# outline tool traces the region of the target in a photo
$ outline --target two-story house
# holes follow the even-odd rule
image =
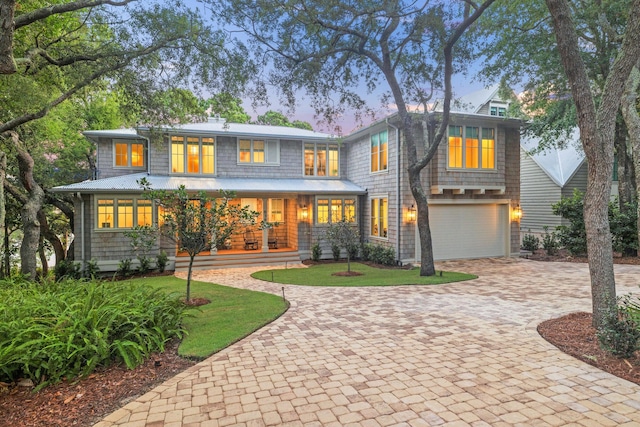
[[[247,247],[242,228],[225,246],[197,256],[194,268],[214,268],[218,266],[294,262],[309,258],[314,242],[324,243],[324,258],[332,255],[323,237],[327,224],[345,217],[359,228],[362,240],[393,247],[400,262],[415,262],[420,257],[413,199],[409,190],[402,134],[394,123],[397,117],[393,115],[341,139],[328,134],[286,127],[225,123],[223,119],[211,118],[206,122],[155,129],[88,131],[83,134],[97,145],[97,179],[59,187],[53,191],[72,193],[75,199],[75,261],[96,260],[101,271],[115,271],[123,258],[135,258],[124,232],[137,225],[156,224],[162,216],[151,202],[143,197],[138,181],[144,177],[154,189],[174,189],[181,185],[194,192],[203,190],[215,197],[221,189],[235,192],[235,202],[261,213],[258,219],[276,223],[277,244],[266,230],[253,229],[258,241]],[[487,113],[452,113],[448,137],[422,175],[430,199],[431,225],[436,259],[468,258],[513,255],[519,252],[518,225],[512,214],[519,205],[519,122],[492,112],[491,100],[487,100]],[[186,269],[187,259],[176,253],[175,247],[159,240],[156,250],[165,249],[171,258],[169,268]]]

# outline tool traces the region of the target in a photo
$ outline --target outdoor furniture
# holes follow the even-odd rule
[[[244,249],[247,250],[257,250],[258,248],[258,241],[256,237],[255,238],[255,233],[251,230],[247,229],[244,234]]]
[[[277,249],[278,247],[278,238],[277,231],[273,228],[269,228],[268,231],[268,247],[273,249]]]

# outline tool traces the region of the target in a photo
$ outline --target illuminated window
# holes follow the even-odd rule
[[[371,236],[378,237],[387,238],[388,228],[388,198],[371,198]]]
[[[102,199],[98,201],[98,228],[114,228],[114,201],[112,200]]]
[[[130,141],[118,140],[114,140],[114,164],[116,167],[145,168],[145,152],[143,143]]]
[[[269,199],[269,222],[283,222],[284,218],[283,211],[284,213],[284,199]]]
[[[153,204],[150,200],[144,199],[133,199],[97,199],[97,228],[102,229],[127,229],[138,226],[153,225]]]
[[[151,226],[153,223],[153,215],[152,204],[151,200],[141,199],[137,201],[136,214],[136,225],[141,226]]]
[[[371,172],[376,172],[388,170],[388,131],[386,130],[371,136]]]
[[[465,165],[466,168],[478,168],[479,156],[479,148],[478,127],[466,127],[465,149],[466,151],[465,156],[466,160]]]
[[[495,169],[495,129],[491,128],[483,128],[467,126],[465,127],[453,125],[449,126],[448,151],[448,167],[452,169]]]
[[[257,164],[270,164],[275,165],[279,164],[279,140],[261,140],[239,139],[238,142],[238,163]]]
[[[173,173],[179,174],[184,173],[197,175],[204,174],[215,174],[215,138],[195,137],[171,136],[171,169]]]
[[[462,168],[462,126],[449,126],[449,164],[448,162],[450,168]]]
[[[348,222],[356,223],[356,200],[353,198],[345,198],[337,197],[335,198],[318,198],[316,201],[316,222],[319,224],[326,224],[338,222],[344,219]]]
[[[314,144],[312,143],[305,143],[304,148],[304,176],[335,177],[339,176],[339,149],[337,144],[321,143]]]
[[[482,160],[481,167],[484,169],[495,169],[495,130],[492,128],[483,128],[482,131],[482,154],[481,152]]]

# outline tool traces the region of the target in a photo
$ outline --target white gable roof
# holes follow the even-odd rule
[[[478,113],[482,106],[493,100],[501,100],[497,95],[499,88],[498,84],[455,98],[455,108],[452,107],[452,110],[473,113]]]
[[[523,137],[521,140],[521,146],[538,166],[560,187],[564,187],[573,176],[585,160],[584,153],[576,147],[580,136],[579,129],[575,128],[564,148],[560,149],[554,147],[548,148],[543,151],[534,154],[530,154],[531,151],[536,149],[542,139],[535,137]]]

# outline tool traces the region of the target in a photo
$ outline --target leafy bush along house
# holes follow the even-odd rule
[[[197,256],[193,268],[212,268],[246,264],[297,262],[311,257],[311,247],[318,241],[323,247],[323,259],[332,257],[330,247],[323,239],[327,224],[345,218],[358,227],[363,241],[394,248],[398,261],[409,262],[419,259],[413,201],[409,188],[401,135],[393,124],[397,117],[392,116],[341,139],[318,132],[285,127],[227,123],[222,119],[210,118],[208,122],[175,126],[152,132],[148,129],[88,131],[84,135],[97,144],[97,179],[59,187],[53,191],[72,193],[75,199],[75,261],[96,260],[101,271],[115,271],[121,260],[136,257],[124,232],[137,225],[156,224],[162,216],[152,202],[144,198],[138,181],[144,176],[153,189],[175,189],[182,185],[194,193],[203,190],[215,197],[220,190],[236,192],[234,202],[261,213],[258,219],[278,224],[271,230],[248,226],[238,230],[223,246]],[[436,259],[500,256],[509,256],[518,253],[518,226],[511,221],[511,209],[518,205],[519,175],[519,122],[498,116],[462,113],[452,115],[449,138],[441,146],[431,165],[423,171],[425,187],[430,190],[432,231]],[[166,250],[170,260],[168,268],[186,269],[188,257],[180,255],[169,242],[159,238],[154,251]],[[254,241],[247,245],[246,235],[252,236]]]

